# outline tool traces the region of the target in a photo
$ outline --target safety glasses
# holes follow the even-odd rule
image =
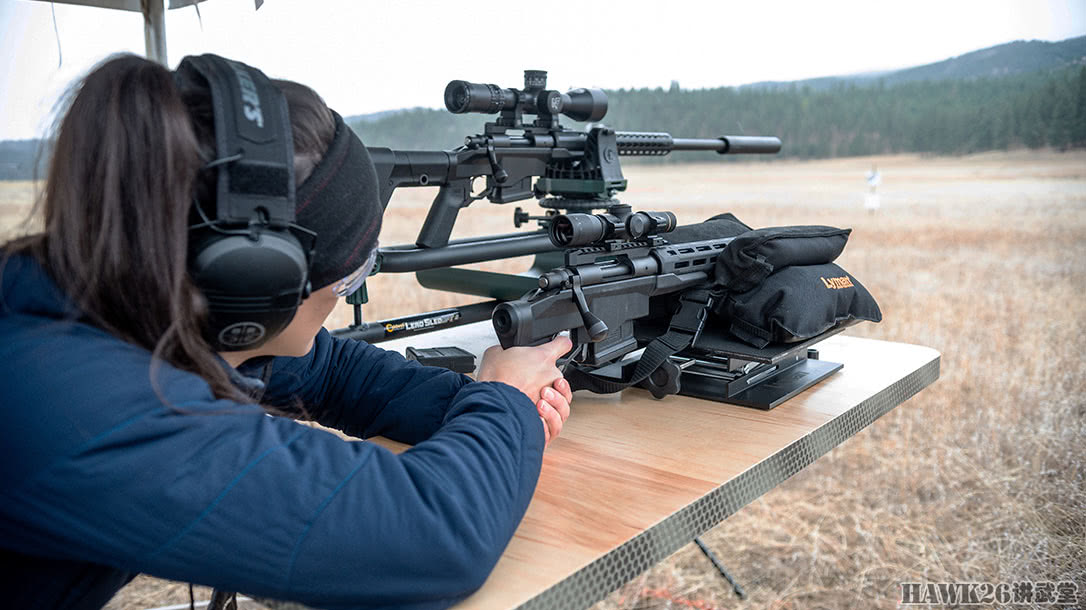
[[[377,256],[377,246],[375,245],[365,262],[356,270],[333,285],[333,292],[340,297],[346,297],[358,291],[372,271],[375,265]]]

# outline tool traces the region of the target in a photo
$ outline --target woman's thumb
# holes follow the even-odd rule
[[[547,344],[552,360],[555,360],[572,349],[572,341],[566,335],[560,335]]]

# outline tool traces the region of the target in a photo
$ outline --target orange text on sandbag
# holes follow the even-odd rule
[[[830,289],[840,289],[853,287],[853,284],[848,276],[841,276],[843,277],[831,278],[820,278],[825,286]]]

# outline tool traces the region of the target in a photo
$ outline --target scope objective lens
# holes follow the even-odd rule
[[[608,237],[609,224],[603,219],[591,214],[567,214],[555,216],[550,225],[549,236],[552,244],[558,247],[568,247],[588,245]]]
[[[495,85],[472,83],[461,80],[455,80],[449,82],[444,93],[444,100],[448,111],[455,114],[472,113],[494,114],[500,112],[508,102],[511,96],[506,91]]]

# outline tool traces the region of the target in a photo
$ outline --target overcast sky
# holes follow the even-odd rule
[[[170,66],[187,54],[212,52],[252,64],[274,77],[294,79],[313,87],[344,116],[412,106],[441,107],[444,85],[453,78],[520,87],[524,68],[549,70],[551,88],[668,86],[675,79],[686,89],[893,69],[937,61],[984,47],[1020,39],[1060,40],[1086,34],[1086,0],[791,1],[785,2],[650,0],[555,2],[501,0],[489,2],[453,1],[269,0],[256,12],[252,0],[210,0],[200,5],[201,20],[193,6],[168,12],[166,22]],[[26,0],[0,0],[0,139],[38,137],[47,129],[53,104],[70,83],[112,52],[144,52],[142,17],[135,13]]]

